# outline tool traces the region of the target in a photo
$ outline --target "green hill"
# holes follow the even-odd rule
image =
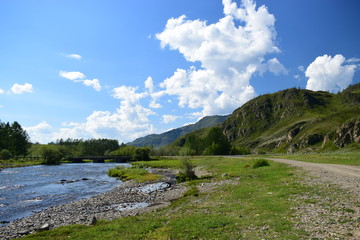
[[[313,151],[336,150],[340,148],[359,148],[360,140],[360,84],[356,84],[337,94],[319,91],[317,92],[306,90],[292,88],[271,94],[260,96],[250,101],[234,111],[232,115],[221,125],[224,133],[232,144],[245,146],[255,152],[287,152],[289,153],[301,151],[309,152]]]
[[[219,126],[229,143],[236,148],[232,153],[236,154],[249,150],[253,153],[286,153],[301,152],[330,151],[342,149],[353,150],[360,148],[360,83],[347,88],[343,92],[336,94],[320,91],[317,92],[308,90],[292,88],[271,94],[262,95],[248,102],[236,110]],[[185,135],[179,138],[166,148],[175,150],[178,152],[184,151],[185,147],[194,149],[193,145],[190,141],[194,142],[194,139],[199,139],[203,143],[201,150],[206,149],[205,142],[209,129],[201,129]],[[197,150],[197,154],[201,153]]]
[[[153,134],[142,137],[135,140],[132,142],[126,144],[131,145],[139,147],[148,146],[153,146],[154,148],[158,148],[163,147],[169,144],[179,137],[184,135],[188,133],[202,128],[206,128],[214,126],[219,124],[225,121],[229,116],[229,115],[225,116],[208,116],[203,118],[194,124],[190,124],[186,126],[174,129],[161,134]]]

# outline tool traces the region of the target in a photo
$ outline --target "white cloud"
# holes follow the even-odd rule
[[[346,62],[349,63],[356,63],[360,62],[360,59],[358,58],[349,58],[351,59],[347,59]]]
[[[31,93],[33,92],[33,88],[32,84],[26,83],[22,85],[21,85],[17,83],[15,83],[11,88],[11,92],[15,94]]]
[[[0,88],[0,95],[5,93],[5,91],[4,90]]]
[[[129,86],[123,86],[125,85],[118,87],[113,89],[113,94],[112,96],[117,99],[119,99],[132,103],[136,103],[141,99],[148,95],[145,93],[138,93],[136,92],[138,88],[133,87]]]
[[[86,86],[91,87],[95,90],[98,91],[102,90],[101,89],[101,85],[99,80],[97,79],[90,80],[88,79],[83,79],[86,78],[86,75],[80,72],[73,71],[75,72],[60,71],[59,74],[59,76],[75,82],[81,83]]]
[[[75,59],[78,60],[79,60],[83,57],[81,55],[77,54],[66,54],[65,56],[69,58]]]
[[[305,70],[304,66],[299,66],[298,69],[299,71],[304,72],[305,72]]]
[[[288,72],[284,66],[279,62],[277,58],[273,58],[268,61],[266,65],[268,71],[269,71],[275,74],[276,75],[284,74],[288,74]]]
[[[162,122],[166,124],[176,121],[179,117],[180,116],[170,115],[163,115],[162,118]]]
[[[351,64],[347,64],[345,57],[340,54],[333,56],[326,55],[320,56],[315,59],[307,68],[305,74],[308,79],[307,83],[306,88],[311,90],[318,91],[320,90],[334,92],[340,91],[344,89],[350,85],[353,79],[354,75],[357,65]]]
[[[120,104],[118,108],[113,111],[95,111],[87,117],[84,122],[66,122],[62,123],[62,128],[49,132],[45,132],[52,127],[45,122],[43,122],[33,127],[29,127],[29,135],[33,141],[38,141],[42,143],[46,143],[57,139],[64,138],[106,138],[117,139],[121,142],[128,142],[145,135],[150,134],[155,132],[154,126],[150,123],[149,116],[156,114],[149,109],[141,106],[140,101],[146,97],[150,97],[149,93],[141,93],[137,92],[137,88],[126,86],[121,86],[113,89],[112,94],[113,97],[120,100]]]
[[[101,90],[101,86],[99,80],[97,79],[90,80],[86,79],[88,80],[83,80],[82,83],[87,86],[93,87],[96,91],[100,91]]]
[[[67,79],[70,80],[74,81],[79,80],[87,77],[83,74],[84,73],[73,71],[75,72],[60,71],[59,75],[62,77]]]
[[[301,78],[300,75],[296,74],[298,75],[294,75],[293,77],[298,80],[302,79]]]
[[[150,93],[154,92],[154,86],[152,77],[149,76],[145,82],[144,85],[145,83],[145,88],[147,88],[150,92]]]
[[[285,67],[275,58],[267,61],[264,66],[263,62],[266,55],[279,52],[274,41],[276,34],[274,29],[275,17],[269,13],[265,6],[257,7],[251,0],[242,1],[240,8],[230,0],[223,0],[225,16],[216,23],[208,25],[206,21],[194,20],[187,20],[185,15],[169,19],[163,32],[156,34],[156,38],[160,41],[163,48],[167,46],[173,50],[177,50],[190,62],[201,62],[201,69],[193,67],[187,70],[179,68],[172,76],[164,80],[160,85],[163,89],[163,94],[178,96],[180,106],[195,109],[202,108],[202,115],[225,114],[230,112],[252,98],[256,96],[255,90],[250,84],[251,77],[257,71],[261,72],[265,70],[270,71],[276,74],[287,73]]]
[[[71,122],[64,122],[63,121],[62,126],[66,127],[70,127],[79,126],[80,124],[81,123]]]
[[[34,126],[30,127],[24,127],[24,128],[29,135],[32,142],[49,143],[47,142],[53,141],[53,135],[52,130],[53,130],[52,126],[45,121],[43,121],[38,124]]]

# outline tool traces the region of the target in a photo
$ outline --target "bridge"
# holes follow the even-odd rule
[[[131,156],[123,155],[106,155],[102,156],[87,156],[71,157],[66,160],[73,162],[74,163],[81,163],[85,160],[91,160],[95,163],[105,163],[105,160],[112,160],[118,163],[125,163],[131,160],[132,158]]]

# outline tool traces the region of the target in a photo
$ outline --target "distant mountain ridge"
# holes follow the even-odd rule
[[[222,116],[217,115],[213,116],[207,116],[203,118],[197,122],[193,124],[191,124],[165,132],[161,134],[154,134],[148,135],[144,137],[139,138],[126,144],[139,147],[148,146],[153,146],[154,148],[158,148],[166,146],[174,141],[179,137],[191,132],[199,129],[206,128],[218,125],[224,122],[230,115]]]

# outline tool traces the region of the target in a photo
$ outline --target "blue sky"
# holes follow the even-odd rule
[[[360,82],[360,33],[358,25],[360,21],[360,2],[356,0],[304,0],[300,1],[278,0],[238,1],[224,0],[172,0],[135,1],[97,0],[0,0],[0,121],[5,122],[18,121],[28,132],[32,141],[46,143],[61,138],[110,138],[125,142],[152,133],[159,133],[194,122],[205,115],[228,114],[249,100],[259,95],[294,87],[337,92],[352,84]]]

